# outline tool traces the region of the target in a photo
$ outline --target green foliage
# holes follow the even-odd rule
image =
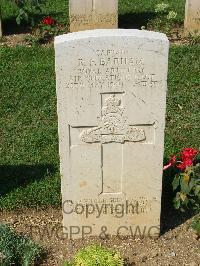
[[[17,265],[28,266],[39,260],[43,256],[44,252],[44,251],[40,246],[33,242],[30,238],[23,236],[17,234],[6,225],[0,223],[0,265],[4,266],[11,265]]]
[[[174,205],[176,209],[181,209],[179,210],[184,211],[187,209],[193,210],[199,212],[200,210],[200,155],[200,151],[191,147],[187,147],[182,150],[178,156],[174,155],[170,159],[168,164],[164,167],[164,171],[165,170],[172,167],[176,172],[172,182],[173,191],[177,192],[176,193],[176,197],[174,199]]]
[[[153,20],[149,22],[149,26],[152,27],[153,27],[154,30],[163,32],[169,35],[176,22],[178,21],[177,18],[178,13],[173,10],[170,10],[170,7],[168,3],[165,3],[163,2],[158,4],[155,7],[155,12],[158,16]]]
[[[28,23],[33,23],[31,24],[36,25],[43,17],[51,15],[52,16],[60,23],[65,24],[69,23],[68,22],[68,9],[69,1],[67,0],[39,0],[39,5],[35,2],[37,4],[31,5],[32,0],[23,0],[22,3],[21,8],[20,6],[16,4],[14,0],[1,0],[3,21],[4,19],[5,21],[6,22],[15,19],[19,14],[19,10],[21,9],[28,13]],[[25,22],[24,18],[22,17],[20,22]]]
[[[148,13],[155,13],[155,17],[156,15],[155,9],[158,4],[162,4],[161,0],[150,0],[152,1],[146,0],[119,0],[119,15],[128,14],[126,15],[131,14],[131,13],[135,15],[144,13],[147,16],[151,15]],[[177,1],[171,0],[166,0],[168,1],[164,1],[164,5],[167,5],[167,10],[173,10],[178,13],[177,14],[177,18],[179,22],[183,22],[184,18],[185,10],[185,2],[182,0],[175,0]],[[150,20],[154,20],[154,16],[149,18]]]
[[[160,0],[119,0],[119,20],[121,25],[128,23],[131,27],[138,23],[138,28],[141,28],[142,25],[146,27],[148,22],[153,25],[154,20],[157,16],[157,14],[154,7],[162,1]],[[42,10],[40,13],[36,10],[32,10],[30,16],[31,17],[36,20],[37,18],[37,13],[42,14],[42,16],[46,16],[50,15],[54,17],[59,23],[65,24],[69,24],[68,17],[68,13],[69,0],[45,0],[44,3],[40,6]],[[177,19],[179,23],[183,23],[185,10],[184,12],[185,2],[182,0],[168,0],[166,1],[169,6],[169,10],[174,10],[177,14]],[[17,15],[19,10],[12,0],[2,0],[3,18],[7,20]],[[126,17],[123,16],[126,15]]]
[[[45,1],[43,0],[13,0],[16,4],[18,7],[18,13],[16,19],[17,24],[20,25],[21,23],[21,21],[25,20],[26,22],[30,21],[33,26],[35,23],[33,14],[36,13],[41,12],[41,4]]]
[[[158,4],[155,6],[155,12],[160,14],[164,14],[167,13],[168,9],[169,11],[169,4],[163,2]]]
[[[178,173],[175,177],[172,184],[174,192],[175,191],[177,191],[176,196],[174,200],[174,205],[176,209],[179,209],[184,211],[186,209],[193,208],[196,212],[200,211],[200,164],[197,164],[197,165],[189,167],[186,168],[185,172],[181,173]]]
[[[96,245],[92,245],[78,251],[72,263],[67,262],[63,265],[66,266],[122,266],[124,265],[124,261],[123,259],[118,252],[112,251],[102,246]]]
[[[194,229],[198,237],[200,237],[200,215],[196,217],[192,223],[191,227]]]
[[[189,35],[187,37],[188,42],[192,45],[195,45],[200,44],[200,34],[198,33],[189,33]]]
[[[167,19],[170,21],[175,21],[177,16],[177,13],[174,11],[169,11],[168,16],[167,14]]]
[[[25,39],[30,45],[38,45],[44,43],[50,42],[55,36],[63,34],[67,32],[67,27],[63,25],[59,24],[55,22],[55,24],[51,25],[45,25],[42,23],[38,24],[37,26],[33,28],[32,33],[32,34],[27,36]]]

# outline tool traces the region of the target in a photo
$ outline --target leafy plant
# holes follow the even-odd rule
[[[167,14],[167,19],[170,21],[172,21],[176,19],[177,15],[177,13],[173,11],[169,11],[168,16]]]
[[[175,11],[171,10],[169,10],[169,4],[164,3],[160,3],[155,6],[155,13],[159,14],[158,15],[158,17],[154,20],[152,25],[155,30],[161,31],[167,33],[165,34],[170,34],[171,29],[176,21],[177,15],[177,14]]]
[[[19,26],[24,19],[26,22],[30,21],[32,26],[35,24],[34,17],[33,18],[33,13],[41,12],[41,4],[45,1],[43,0],[13,0],[18,7],[19,9],[18,14],[16,18],[16,21]]]
[[[157,4],[155,7],[155,12],[158,13],[162,14],[167,12],[169,8],[169,4],[163,3],[164,2]]]
[[[172,183],[173,189],[176,193],[176,197],[174,199],[174,207],[183,211],[187,209],[191,208],[196,211],[200,211],[200,160],[199,151],[192,148],[184,148],[180,154],[180,158],[177,159],[176,156],[172,156],[169,162],[169,164],[164,167],[164,171],[170,167],[174,167],[176,169],[177,173],[174,178]]]
[[[26,39],[25,39],[28,43],[32,45],[37,44],[45,43],[50,41],[53,37],[63,33],[66,31],[66,27],[63,25],[57,23],[52,17],[48,16],[49,17],[45,17],[33,30],[31,35],[26,37]]]
[[[73,262],[67,262],[63,265],[66,266],[122,266],[124,265],[124,261],[118,252],[112,251],[102,246],[96,245],[94,244],[89,246],[78,251],[74,258]]]
[[[43,250],[40,246],[33,242],[30,238],[20,235],[17,234],[6,225],[2,224],[0,224],[0,265],[17,265],[28,266],[32,264],[41,257],[44,251]]]

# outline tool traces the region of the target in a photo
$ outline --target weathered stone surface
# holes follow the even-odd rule
[[[72,32],[91,29],[108,29],[117,28],[118,26],[118,0],[70,0],[69,5],[70,28],[70,32]]]
[[[95,30],[68,34],[56,37],[55,43],[59,132],[59,144],[61,169],[64,225],[71,238],[82,237],[83,231],[91,235],[100,235],[102,231],[112,235],[138,235],[140,230],[143,235],[155,235],[159,233],[161,201],[164,135],[166,100],[168,59],[168,40],[164,34],[152,32],[132,30]],[[71,234],[70,229],[73,234],[77,230],[77,235]]]
[[[200,0],[186,0],[185,13],[185,23],[184,21],[185,32],[186,34],[191,33],[195,33],[199,34],[200,32]]]

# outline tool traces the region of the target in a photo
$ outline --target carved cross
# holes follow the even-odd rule
[[[98,120],[98,126],[88,129],[82,131],[79,137],[82,142],[89,143],[101,143],[102,173],[102,193],[122,193],[123,164],[123,144],[126,142],[140,142],[146,140],[146,135],[144,130],[136,127],[136,126],[129,125],[128,119],[124,112],[124,108],[121,104],[121,100],[114,94],[110,94],[105,100],[104,106],[102,106],[102,116]]]

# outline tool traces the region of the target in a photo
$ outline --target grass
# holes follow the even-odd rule
[[[61,207],[59,167],[58,144],[57,126],[56,103],[56,96],[54,66],[54,52],[52,48],[28,48],[19,47],[15,48],[0,48],[0,79],[1,83],[0,90],[0,115],[1,119],[0,132],[0,209],[13,209],[20,208],[24,206],[31,207],[35,207],[40,206],[44,208],[48,206]],[[199,74],[200,54],[200,46],[175,46],[170,49],[168,87],[167,112],[167,119],[165,139],[165,157],[167,158],[172,154],[177,152],[184,147],[191,146],[198,149],[200,145],[199,131],[200,133],[200,114],[199,112],[200,100],[199,94],[200,90],[200,78]]]
[[[137,28],[142,26],[146,26],[148,21],[154,20],[158,16],[155,12],[155,5],[162,2],[169,3],[170,9],[176,11],[178,15],[177,20],[182,24],[184,19],[184,14],[185,0],[150,0],[152,1],[146,0],[119,0],[119,21],[120,27],[126,27]],[[43,17],[49,15],[53,16],[58,22],[63,23],[68,23],[68,19],[69,0],[45,0],[42,6],[42,11],[39,16],[38,13],[32,14],[35,18],[38,23],[42,16]],[[15,18],[17,11],[16,5],[14,4],[12,0],[2,0],[2,10],[3,20],[11,26],[9,27],[13,27]]]
[[[59,204],[60,198],[60,180],[58,172],[59,167],[58,154],[57,120],[56,111],[55,80],[54,68],[53,49],[31,49],[25,48],[9,49],[1,49],[1,75],[1,93],[0,100],[1,104],[0,109],[1,116],[0,143],[1,150],[0,173],[0,207],[15,208],[23,205],[32,206],[41,205],[45,206],[50,204],[54,205]]]
[[[200,239],[200,215],[199,215],[195,217],[191,225],[192,229],[193,228],[197,235],[197,238]]]
[[[192,146],[198,148],[200,147],[200,139],[199,135],[200,129],[200,123],[199,125],[200,115],[199,109],[200,103],[200,99],[199,95],[200,91],[200,78],[199,74],[200,54],[200,46],[199,45],[195,46],[184,46],[180,47],[176,46],[172,47],[170,51],[169,64],[169,68],[168,83],[169,87],[167,103],[167,123],[165,139],[165,155],[167,156],[187,146]]]
[[[0,236],[1,234],[0,243],[0,265],[4,266],[9,265],[20,265],[24,266],[33,265],[35,262],[40,260],[44,254],[44,250],[37,244],[33,242],[30,238],[20,235],[19,235],[12,230],[6,225],[2,224],[0,224]]]

